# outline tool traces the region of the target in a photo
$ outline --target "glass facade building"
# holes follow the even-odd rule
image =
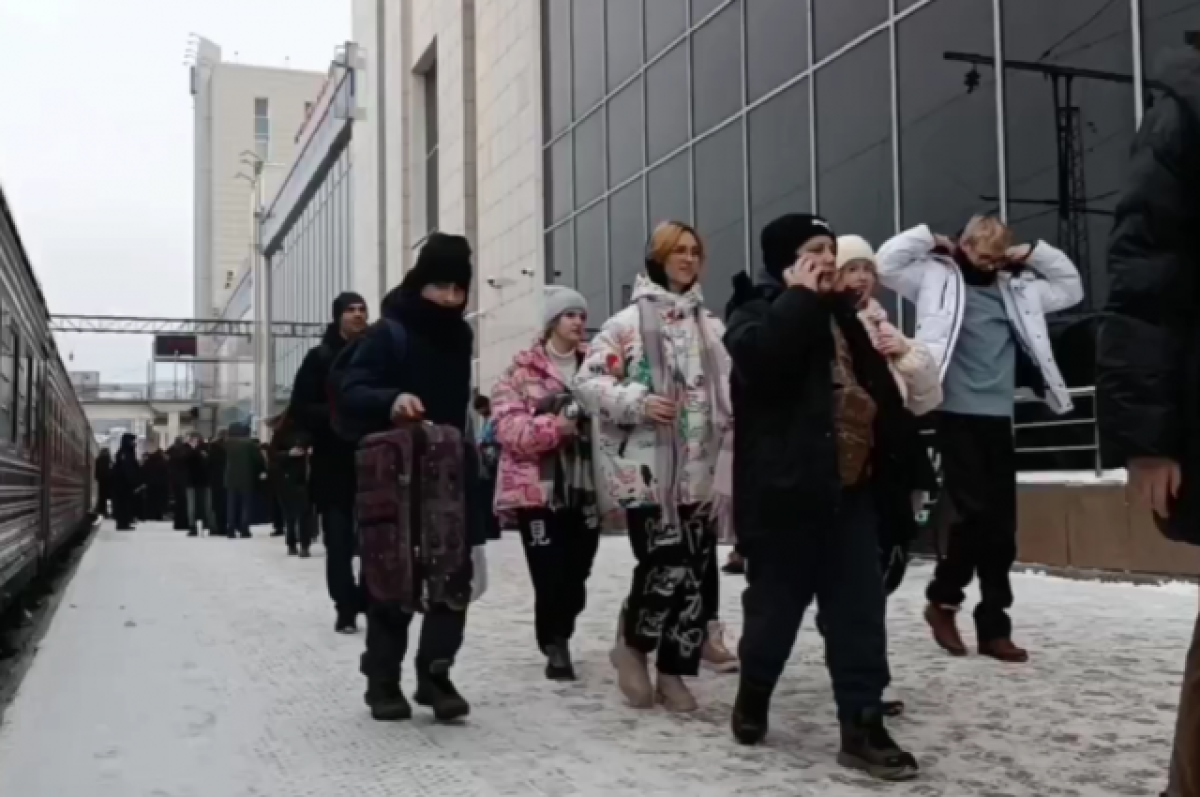
[[[1105,249],[1130,147],[1144,105],[1153,101],[1154,56],[1200,28],[1200,4],[1192,0],[543,0],[545,247],[548,278],[574,286],[590,299],[593,318],[602,319],[627,303],[634,276],[642,269],[647,232],[659,221],[675,217],[695,224],[708,246],[705,298],[718,312],[729,296],[731,275],[759,262],[758,236],[765,223],[784,212],[816,210],[839,232],[862,234],[876,246],[901,229],[920,223],[953,236],[974,212],[996,213],[1008,220],[1022,240],[1043,239],[1070,253],[1082,272],[1087,297],[1073,318],[1099,310],[1106,300]]]
[[[313,113],[322,114],[313,124],[309,137],[274,201],[263,224],[264,252],[271,277],[270,296],[272,320],[325,323],[330,320],[332,298],[350,288],[352,281],[353,204],[352,199],[353,164],[350,143],[353,120],[354,70],[345,70],[329,85]],[[286,402],[297,370],[309,349],[318,341],[299,338],[280,338],[274,342],[275,401]]]

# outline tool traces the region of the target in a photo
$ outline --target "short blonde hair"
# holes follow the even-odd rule
[[[693,236],[699,248],[701,263],[706,259],[706,250],[702,239],[692,226],[684,222],[673,220],[659,222],[651,235],[648,247],[647,258],[661,265],[665,265],[666,261],[685,233]]]
[[[1013,245],[1013,233],[997,216],[979,214],[972,217],[968,223],[962,235],[962,240],[969,243],[982,252],[999,257],[1005,254]]]

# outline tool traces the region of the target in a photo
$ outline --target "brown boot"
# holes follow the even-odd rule
[[[656,700],[668,710],[674,713],[689,713],[698,710],[698,705],[694,697],[680,676],[658,673]]]
[[[617,633],[613,648],[610,653],[610,661],[618,672],[618,685],[630,706],[636,708],[654,708],[655,691],[649,675],[646,654],[627,645],[624,630],[624,608],[622,608],[619,618]]]
[[[944,650],[954,656],[966,656],[968,652],[967,648],[960,635],[956,625],[956,611],[931,603],[926,608],[924,616],[933,633],[934,641]]]
[[[1007,663],[1025,663],[1029,661],[1029,655],[1027,651],[1017,646],[1008,638],[1001,638],[979,643],[979,653]]]

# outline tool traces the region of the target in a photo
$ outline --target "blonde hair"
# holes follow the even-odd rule
[[[692,226],[684,222],[673,220],[659,222],[651,235],[647,249],[647,258],[659,264],[664,265],[684,234],[690,234],[695,240],[700,251],[700,259],[702,263],[706,258],[706,248],[700,236]]]
[[[1013,233],[998,217],[983,214],[973,216],[968,223],[962,235],[962,241],[970,243],[976,248],[986,253],[998,256],[1004,255],[1013,245]]]

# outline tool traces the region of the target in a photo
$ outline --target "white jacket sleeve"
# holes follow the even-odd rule
[[[941,405],[943,396],[939,366],[924,343],[909,339],[909,352],[892,362],[895,371],[903,380],[907,389],[907,408],[916,416],[927,414]]]
[[[627,361],[624,342],[637,331],[623,323],[619,313],[607,321],[599,333],[591,342],[574,382],[574,392],[587,412],[594,417],[622,426],[632,426],[643,422],[645,401],[650,392],[648,386],[630,381],[627,374],[631,364]]]
[[[1072,307],[1082,301],[1084,294],[1081,278],[1076,266],[1064,252],[1040,240],[1034,247],[1025,264],[1041,278],[1036,283],[1040,297],[1042,312],[1051,313]]]
[[[937,243],[927,225],[920,225],[895,236],[883,244],[877,254],[877,271],[882,285],[914,303],[918,301],[925,272],[933,262],[930,256]]]

